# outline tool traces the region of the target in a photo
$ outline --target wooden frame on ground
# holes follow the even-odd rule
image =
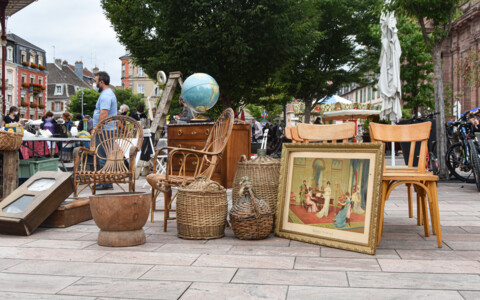
[[[371,254],[375,254],[378,225],[380,193],[384,151],[384,145],[380,143],[346,144],[323,144],[284,144],[282,154],[279,191],[276,219],[275,234],[282,237],[300,241]],[[297,160],[307,162],[300,165]]]

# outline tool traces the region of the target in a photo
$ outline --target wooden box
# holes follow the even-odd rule
[[[222,159],[216,171],[212,176],[212,180],[216,181],[226,188],[232,188],[234,178],[241,155],[246,155],[249,159],[251,148],[251,129],[250,124],[237,123],[233,125],[232,132],[223,154]],[[214,123],[190,123],[188,124],[178,124],[168,125],[168,147],[189,148],[199,150],[203,148]],[[187,161],[187,171],[185,175],[192,176],[194,171],[193,160]],[[174,171],[178,171],[180,165],[180,161],[174,159],[173,164]]]
[[[5,198],[15,190],[18,186],[18,181],[19,159],[19,151],[0,151],[0,198]]]
[[[87,198],[83,198],[81,199],[67,199],[43,222],[41,226],[48,227],[54,227],[63,228],[71,226],[92,219],[92,216],[90,208],[89,199]]]

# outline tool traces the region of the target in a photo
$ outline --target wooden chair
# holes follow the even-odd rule
[[[326,143],[328,142],[335,143],[339,140],[342,140],[345,144],[351,138],[355,137],[355,122],[347,122],[345,123],[327,125],[307,124],[299,123],[296,128],[297,128],[298,136],[304,143],[315,142],[321,142]]]
[[[135,191],[135,158],[138,151],[140,151],[143,141],[143,130],[139,123],[134,119],[127,116],[118,115],[116,116],[108,117],[97,124],[92,134],[91,145],[90,149],[79,147],[74,150],[74,196],[76,196],[87,187],[91,188],[92,193],[96,194],[96,184],[101,183],[112,183],[117,184],[125,193],[125,190],[118,184],[128,183],[129,187],[129,193]],[[89,167],[89,158],[93,160],[93,171]],[[104,160],[105,164],[102,168],[96,160]],[[78,189],[80,184],[87,184],[79,192]],[[105,154],[98,150],[101,146],[104,150]]]
[[[163,149],[168,149],[167,170],[165,174],[158,174],[154,173],[147,176],[146,178],[148,182],[152,187],[152,201],[151,220],[153,223],[154,217],[154,211],[164,211],[164,233],[167,229],[167,221],[177,219],[174,217],[170,217],[171,206],[177,194],[172,197],[172,187],[176,187],[193,182],[197,177],[202,176],[210,179],[221,160],[221,156],[224,150],[232,131],[234,119],[234,111],[228,107],[217,120],[213,126],[208,137],[204,148],[201,150],[168,147],[159,149],[156,154],[157,157]],[[164,209],[156,210],[156,199],[161,191],[164,195]],[[192,176],[186,176],[187,169],[193,167],[194,171]],[[174,169],[174,159],[177,163],[181,163],[177,170]],[[153,169],[155,173],[156,167],[156,160]]]
[[[426,149],[431,127],[431,121],[422,123],[409,125],[387,125],[375,123],[370,123],[370,136],[373,142],[411,142],[410,153],[408,161],[408,166],[404,168],[396,167],[386,167],[384,161],[384,167],[382,183],[382,193],[380,205],[379,232],[378,239],[378,243],[380,243],[383,227],[383,223],[385,202],[389,197],[391,192],[398,186],[404,184],[408,186],[413,185],[417,194],[417,203],[424,225],[425,236],[429,236],[429,229],[426,197],[428,197],[429,208],[432,225],[432,232],[437,235],[437,243],[439,248],[442,248],[442,243],[438,202],[437,187],[438,176],[426,171]],[[421,143],[420,153],[417,167],[413,166],[416,141]],[[409,207],[411,209],[411,194],[410,187],[408,191]]]

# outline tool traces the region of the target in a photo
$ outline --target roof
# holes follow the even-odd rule
[[[85,82],[76,76],[73,70],[71,70],[69,66],[63,65],[60,67],[53,63],[47,63],[47,70],[49,71],[48,76],[48,84],[49,86],[47,91],[48,93],[48,98],[55,98],[53,94],[54,89],[52,85],[59,84],[64,84],[71,85],[72,87],[76,86],[86,88],[90,88]],[[71,92],[69,87],[69,93]]]
[[[6,7],[6,16],[8,17],[16,13],[30,4],[38,0],[16,0],[14,1],[9,1]],[[4,2],[5,0],[0,1],[0,2]]]
[[[17,44],[22,45],[29,48],[39,51],[44,52],[45,54],[45,50],[31,43],[16,35],[12,33],[7,33],[7,40],[9,40],[13,41]]]
[[[92,72],[85,67],[83,69],[83,76],[94,78],[94,76]],[[75,66],[73,65],[68,64],[68,65],[72,71],[75,71]]]

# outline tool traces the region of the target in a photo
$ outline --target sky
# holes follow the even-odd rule
[[[47,63],[53,63],[55,58],[66,60],[72,65],[79,60],[83,61],[84,66],[91,70],[96,66],[101,70],[105,71],[111,76],[111,84],[117,86],[121,85],[121,64],[119,57],[125,54],[125,47],[118,42],[115,32],[104,14],[100,4],[100,0],[38,0],[8,18],[7,23],[7,33],[13,33],[46,51]]]

